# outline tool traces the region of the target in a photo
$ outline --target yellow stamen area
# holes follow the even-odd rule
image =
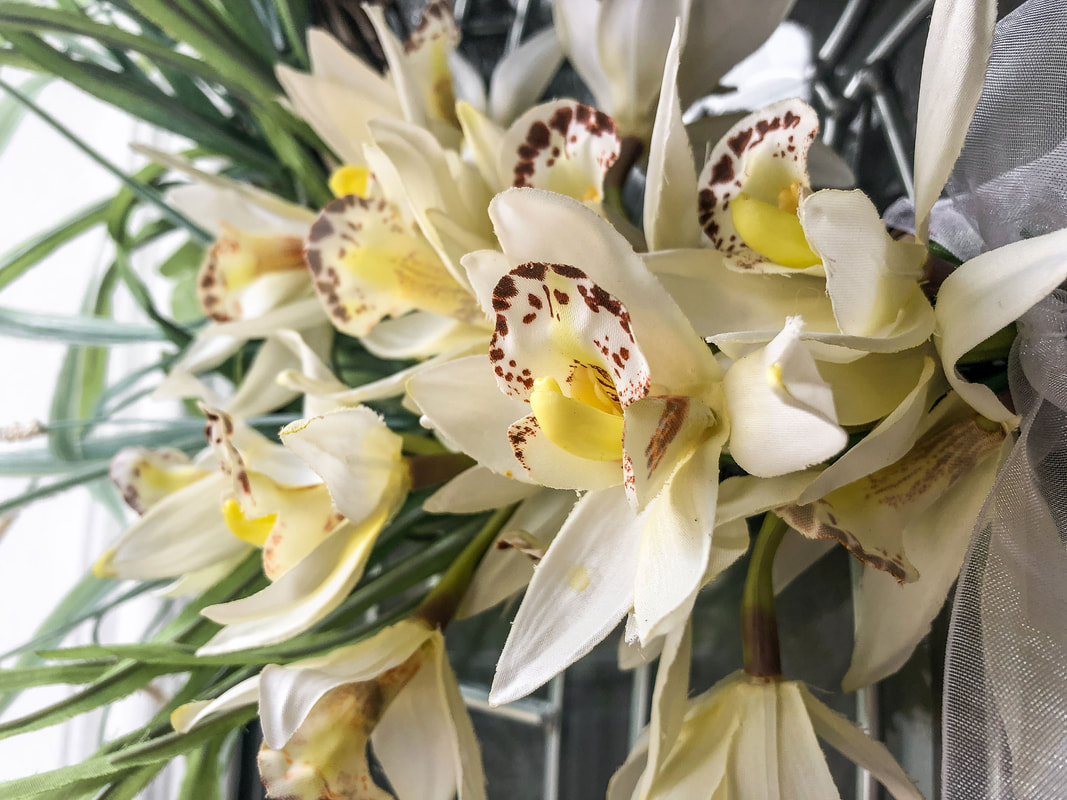
[[[334,171],[329,180],[329,188],[335,197],[354,195],[365,198],[367,194],[368,185],[370,177],[370,170],[364,166],[346,164]]]
[[[282,235],[258,235],[245,232],[223,223],[222,227],[223,233],[213,247],[213,253],[220,271],[224,277],[226,287],[231,290],[244,287],[264,274],[291,271],[305,271],[302,252],[304,244],[299,237]]]
[[[590,185],[586,189],[581,198],[583,202],[597,202],[601,200],[601,195],[595,186]]]
[[[250,520],[246,518],[238,502],[231,497],[222,504],[222,512],[225,523],[229,529],[236,537],[257,547],[262,547],[266,541],[276,521],[277,514],[270,514]]]
[[[779,191],[777,204],[779,209],[792,213],[796,213],[799,205],[799,185],[796,181]]]
[[[170,468],[160,468],[146,460],[139,466],[139,476],[152,488],[168,494],[190,485],[208,474],[206,470],[191,466],[178,466]]]
[[[817,265],[822,261],[811,249],[808,244],[794,206],[792,210],[788,210],[793,187],[786,187],[779,196],[779,206],[785,203],[785,209],[754,198],[742,192],[729,203],[734,228],[749,247],[777,264],[790,268],[801,269]]]
[[[529,399],[533,413],[546,437],[560,448],[576,456],[596,461],[614,461],[622,458],[623,416],[613,406],[610,412],[602,408],[605,404],[598,401],[592,404],[584,401],[590,395],[584,394],[580,397],[566,397],[555,379],[549,376],[536,379]]]

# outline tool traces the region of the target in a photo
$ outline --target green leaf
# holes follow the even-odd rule
[[[106,218],[109,201],[104,201],[87,207],[67,218],[56,226],[19,245],[0,258],[0,290],[19,277],[63,245],[103,222]]]
[[[31,687],[60,684],[73,685],[89,683],[100,678],[107,670],[115,665],[115,660],[111,659],[73,664],[16,668],[0,670],[0,692],[18,691]]]
[[[225,737],[221,736],[208,742],[202,749],[186,754],[186,773],[177,800],[221,800],[219,763],[221,746]]]
[[[274,4],[280,18],[287,42],[292,49],[295,65],[305,70],[309,64],[308,52],[306,46],[306,32],[311,24],[308,4],[302,1],[294,2],[287,0],[277,0]]]
[[[0,99],[0,156],[4,151],[6,147],[25,113],[25,106],[11,96]],[[40,93],[51,81],[51,77],[46,75],[34,75],[20,85],[20,89],[28,98],[35,99]]]
[[[175,732],[158,737],[152,741],[126,748],[112,756],[112,762],[117,765],[128,766],[145,765],[167,760],[204,746],[215,739],[219,739],[232,730],[243,726],[256,717],[258,708],[254,704],[237,708],[220,715],[184,734]]]
[[[104,477],[108,474],[108,466],[104,464],[99,466],[93,465],[73,470],[65,476],[44,486],[37,487],[0,503],[0,516],[8,514],[29,504],[82,485],[90,481]]]
[[[204,260],[205,249],[194,242],[188,241],[181,245],[178,249],[159,266],[158,272],[165,277],[173,279],[180,279],[191,275],[195,276]]]
[[[125,774],[118,780],[112,783],[107,790],[98,795],[97,800],[135,800],[148,785],[167,764],[163,762],[149,764]]]
[[[165,341],[163,334],[156,327],[119,322],[113,320],[90,317],[25,311],[13,309],[0,308],[0,335],[30,339],[94,345],[110,345]]]
[[[129,772],[131,767],[113,764],[106,755],[93,757],[81,763],[11,781],[0,783],[0,796],[8,800],[35,800],[53,792],[63,792],[57,797],[68,798],[74,797],[76,792],[103,786],[113,777]]]

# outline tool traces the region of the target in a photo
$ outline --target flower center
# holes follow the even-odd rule
[[[305,268],[303,260],[303,242],[299,237],[280,235],[255,235],[223,224],[223,233],[213,246],[212,252],[227,289],[232,290],[243,288],[264,274],[291,271],[303,272]]]
[[[365,166],[346,164],[335,170],[329,178],[329,187],[332,193],[338,198],[350,195],[356,195],[363,198],[367,196],[368,186],[371,175],[370,170]]]
[[[277,519],[277,513],[270,514],[250,520],[246,518],[237,500],[229,498],[222,504],[222,512],[223,518],[231,533],[240,539],[257,547],[263,547]]]
[[[780,190],[775,204],[758,199],[744,192],[738,194],[730,203],[730,211],[735,229],[749,247],[777,264],[794,269],[802,269],[819,264],[822,260],[810,249],[797,214],[799,199],[799,185],[795,182]]]
[[[601,461],[614,461],[622,458],[623,412],[614,387],[609,380],[588,366],[580,366],[573,374],[569,382],[570,396],[565,395],[555,378],[548,376],[536,379],[529,399],[533,413],[546,437],[554,444],[569,453],[587,459]]]

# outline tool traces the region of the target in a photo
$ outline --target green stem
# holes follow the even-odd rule
[[[495,511],[483,527],[466,546],[412,615],[443,629],[450,622],[470,584],[474,571],[484,554],[511,517],[518,504],[514,504]]]
[[[753,676],[769,678],[781,675],[781,668],[772,573],[774,558],[788,525],[771,512],[767,512],[753,547],[743,592],[741,612],[741,630],[745,673]]]

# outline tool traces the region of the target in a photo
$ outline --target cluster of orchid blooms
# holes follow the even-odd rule
[[[785,100],[743,117],[696,163],[681,110],[772,31],[790,3],[761,1],[758,22],[705,19],[705,3],[556,2],[555,29],[534,36],[500,62],[488,89],[456,52],[459,36],[447,3],[433,0],[410,39],[400,42],[377,6],[367,6],[389,68],[379,75],[323,31],[310,34],[311,74],[278,68],[287,99],[338,157],[330,186],[337,198],[316,213],[156,151],[151,156],[194,181],[169,193],[175,207],[217,236],[198,277],[199,298],[210,318],[159,393],[201,399],[210,448],[193,461],[176,451],[127,450],[114,461],[111,475],[140,517],[98,562],[99,576],[175,580],[173,594],[202,591],[259,547],[268,586],[253,595],[202,610],[222,628],[199,652],[214,654],[276,644],[310,629],[336,609],[360,580],[375,542],[416,483],[404,438],[363,403],[399,396],[441,447],[470,457],[424,504],[437,514],[495,511],[488,536],[516,546],[467,551],[409,618],[324,656],[270,667],[218,697],[181,707],[172,724],[184,732],[228,709],[257,702],[265,739],[258,762],[270,797],[391,798],[369,775],[368,741],[399,798],[486,797],[478,745],[444,650],[442,629],[452,616],[478,613],[526,590],[498,664],[490,701],[499,705],[524,697],[583,656],[624,621],[628,663],[659,658],[651,725],[608,789],[610,798],[838,797],[817,738],[871,771],[897,799],[921,796],[888,751],[779,670],[772,642],[746,641],[746,667],[696,698],[689,698],[690,616],[699,591],[750,548],[748,519],[767,515],[757,545],[769,558],[785,530],[842,544],[865,565],[857,591],[857,634],[846,689],[866,686],[898,670],[927,631],[953,582],[1016,419],[991,390],[959,375],[957,361],[1056,287],[1064,231],[1010,245],[963,264],[941,285],[935,308],[924,289],[928,217],[960,149],[982,84],[996,3],[937,0],[923,78],[915,167],[917,236],[894,238],[862,191],[812,190],[806,158],[820,128],[816,112],[802,100]],[[349,387],[332,374],[323,359],[334,329],[357,338],[371,354],[415,364],[373,384]],[[648,154],[642,225],[626,220],[611,167],[636,140]],[[216,395],[196,378],[254,339],[265,340],[245,380],[229,398]],[[566,98],[535,105],[566,53],[603,111]],[[243,422],[302,395],[306,414],[272,442]]]

